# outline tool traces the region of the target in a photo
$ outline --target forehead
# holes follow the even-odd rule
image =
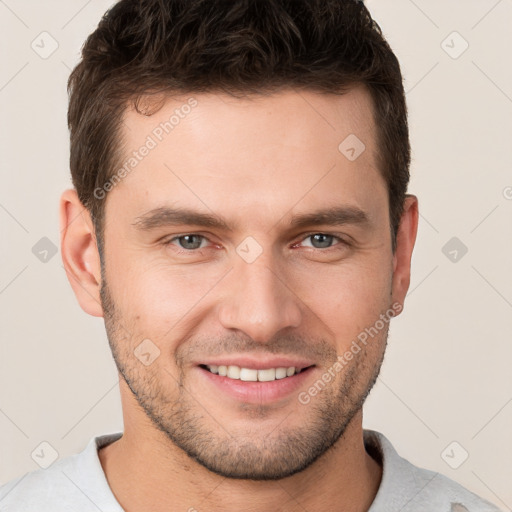
[[[265,149],[264,143],[271,141],[276,144],[296,143],[305,139],[315,143],[322,137],[326,145],[334,143],[333,149],[337,149],[337,141],[352,133],[365,141],[369,154],[374,151],[373,142],[374,136],[373,101],[366,87],[356,86],[342,94],[324,94],[307,90],[284,90],[271,94],[253,94],[240,98],[221,93],[184,94],[177,96],[142,98],[142,111],[154,112],[150,115],[142,115],[132,107],[126,109],[120,135],[130,149],[136,147],[150,134],[157,141],[169,144],[183,136],[198,147],[216,147],[217,140],[229,136],[235,138],[238,143],[246,142],[245,148]],[[280,136],[278,140],[272,138],[277,132]]]
[[[341,95],[289,90],[269,95],[254,95],[244,98],[235,98],[226,94],[186,94],[167,98],[153,115],[145,116],[132,109],[126,110],[122,127],[123,157],[117,169],[125,168],[124,176],[110,193],[116,204],[120,201],[137,216],[146,210],[171,203],[178,207],[194,206],[202,210],[222,210],[225,214],[241,215],[264,211],[276,217],[292,208],[320,202],[325,206],[336,206],[337,201],[353,206],[361,206],[373,196],[376,207],[385,185],[377,167],[376,135],[371,96],[365,88],[357,87]]]

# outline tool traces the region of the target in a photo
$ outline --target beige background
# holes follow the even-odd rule
[[[512,510],[512,342],[512,71],[509,57],[512,49],[512,0],[373,0],[366,2],[402,64],[408,101],[413,152],[411,192],[419,195],[421,214],[418,241],[413,260],[413,278],[404,314],[392,322],[390,344],[380,378],[366,406],[365,426],[383,432],[409,461],[446,474],[506,510]],[[123,428],[117,378],[101,319],[89,317],[79,308],[63,271],[59,254],[43,253],[59,241],[57,207],[60,191],[69,186],[66,81],[82,43],[111,3],[103,0],[48,1],[0,0],[0,38],[4,56],[0,71],[1,153],[0,221],[1,225],[0,305],[2,341],[0,351],[0,483],[39,467],[30,455],[46,440],[61,458],[81,450],[92,436]],[[52,50],[53,39],[59,47],[44,59],[32,49],[31,42],[40,54]],[[467,450],[469,456],[456,470],[451,467],[460,464]],[[452,236],[458,239],[443,249]],[[463,256],[461,243],[469,249]]]

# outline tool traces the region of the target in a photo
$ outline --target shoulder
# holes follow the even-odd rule
[[[381,433],[370,430],[364,430],[365,448],[374,457],[380,459],[383,467],[382,481],[375,499],[369,512],[379,512],[400,510],[404,512],[501,512],[497,507],[469,490],[453,480],[439,473],[415,466],[398,454],[389,440]]]
[[[10,481],[0,487],[0,512],[49,512],[98,510],[97,506],[105,512],[117,512],[122,509],[117,507],[109,488],[98,457],[97,449],[119,438],[122,434],[116,433],[92,438],[82,452],[59,460],[46,469],[38,469]]]
[[[5,484],[0,487],[0,511],[12,512],[23,511],[29,512],[37,510],[41,512],[50,511],[44,505],[68,506],[76,503],[78,490],[69,475],[74,473],[73,468],[76,462],[76,455],[62,459],[46,469],[35,470]]]

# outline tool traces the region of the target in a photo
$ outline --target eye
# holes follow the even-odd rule
[[[307,236],[302,241],[311,240],[311,244],[308,246],[317,249],[330,249],[333,245],[333,241],[336,240],[339,242],[344,243],[342,239],[336,236],[330,234],[320,233],[315,233]]]
[[[163,242],[163,245],[176,247],[178,254],[195,253],[201,253],[201,249],[205,249],[210,242],[208,238],[203,235],[192,233],[175,236]],[[299,246],[310,247],[314,249],[324,250],[323,253],[332,248],[336,248],[337,245],[344,246],[349,245],[343,239],[335,235],[317,232],[308,235],[293,246]],[[310,243],[305,243],[310,240]]]
[[[208,241],[206,237],[196,234],[187,234],[174,237],[165,242],[166,245],[175,245],[179,248],[186,250],[182,252],[192,251],[204,248],[202,245],[203,242]]]

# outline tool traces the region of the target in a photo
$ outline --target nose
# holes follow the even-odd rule
[[[261,258],[250,264],[242,260],[237,262],[229,277],[225,290],[225,295],[218,310],[219,320],[224,328],[241,331],[251,337],[254,341],[264,343],[269,341],[280,331],[287,328],[294,328],[300,325],[302,314],[301,301],[289,287],[290,285],[274,266],[269,266],[269,260]]]

